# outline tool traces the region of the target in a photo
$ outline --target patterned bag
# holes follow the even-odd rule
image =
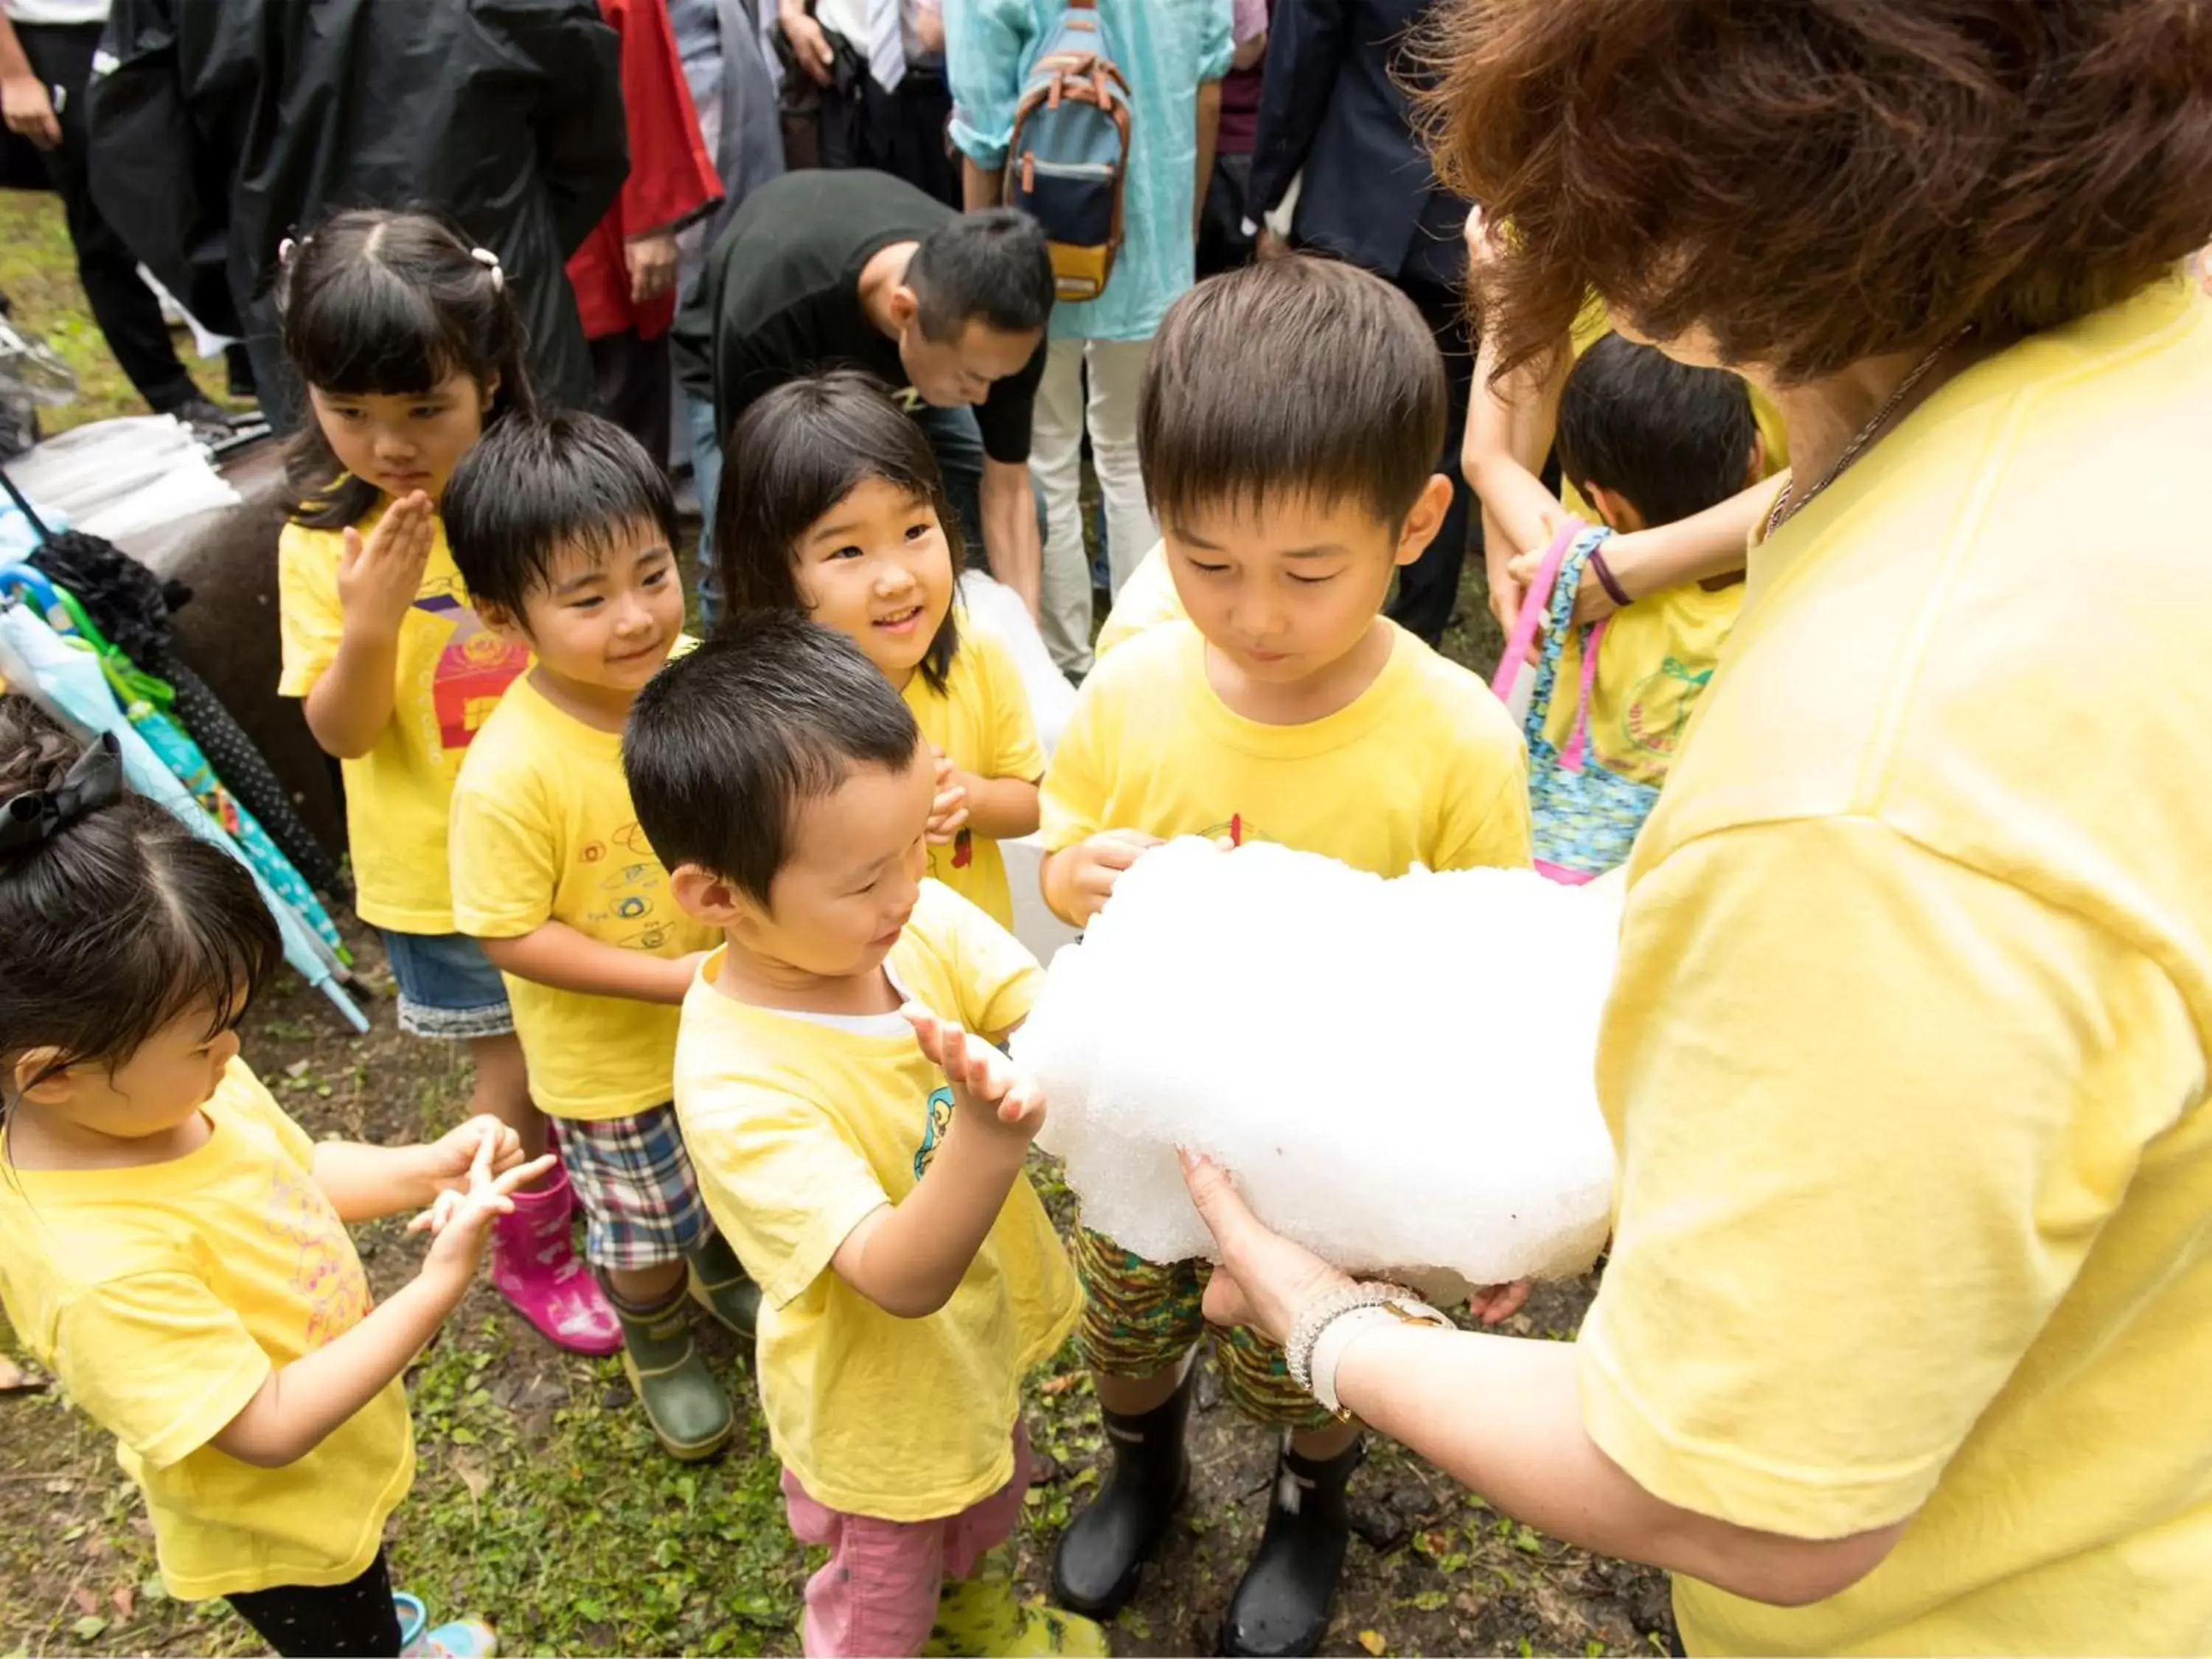
[[[1524,600],[1492,688],[1503,699],[1508,693],[1543,616],[1547,626],[1523,728],[1528,748],[1535,869],[1565,884],[1583,884],[1626,861],[1640,826],[1659,796],[1656,787],[1608,772],[1590,752],[1589,722],[1599,649],[1607,623],[1601,622],[1580,629],[1580,686],[1574,730],[1565,751],[1554,747],[1544,735],[1581,578],[1589,556],[1612,533],[1574,520],[1556,536]]]

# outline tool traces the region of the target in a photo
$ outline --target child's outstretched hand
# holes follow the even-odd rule
[[[1015,1070],[1008,1059],[990,1043],[965,1032],[958,1024],[943,1021],[921,1004],[908,1002],[901,1010],[914,1028],[924,1054],[943,1071],[954,1096],[956,1121],[975,1130],[1015,1137],[1025,1146],[1043,1126],[1046,1106],[1042,1089],[1033,1079]]]
[[[428,494],[416,489],[391,505],[366,541],[352,526],[344,529],[337,579],[342,611],[347,625],[378,640],[394,639],[420,588],[434,537],[434,513]]]
[[[438,1194],[465,1191],[480,1144],[490,1140],[490,1175],[503,1175],[523,1161],[520,1139],[514,1130],[490,1114],[478,1114],[423,1148],[428,1163],[431,1184]]]
[[[1077,925],[1086,925],[1109,900],[1121,876],[1144,854],[1162,843],[1160,838],[1135,830],[1108,830],[1089,837],[1057,855],[1069,860],[1066,880],[1075,909]]]
[[[480,1135],[462,1188],[442,1190],[430,1207],[409,1223],[409,1232],[428,1231],[434,1238],[420,1273],[439,1283],[457,1301],[474,1275],[493,1219],[514,1209],[512,1194],[550,1170],[556,1158],[550,1153],[494,1176],[493,1169],[496,1136]]]
[[[941,753],[935,753],[935,792],[925,836],[930,845],[951,844],[969,818],[967,789],[956,766]]]

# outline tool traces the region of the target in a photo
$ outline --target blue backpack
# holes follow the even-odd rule
[[[1123,234],[1123,186],[1128,153],[1131,115],[1127,81],[1106,52],[1095,0],[1069,0],[1056,29],[1031,67],[1017,109],[1005,169],[1003,199],[1030,215],[1044,230],[1060,301],[1081,301],[1097,298],[1108,283]]]

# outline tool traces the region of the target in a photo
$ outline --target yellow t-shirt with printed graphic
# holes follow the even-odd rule
[[[172,1596],[194,1601],[284,1585],[343,1584],[366,1570],[380,1545],[383,1523],[410,1486],[415,1459],[404,1386],[394,1379],[304,1456],[282,1468],[263,1468],[231,1458],[209,1443],[253,1398],[271,1374],[351,1330],[373,1305],[368,1283],[346,1230],[312,1176],[313,1141],[282,1111],[243,1060],[234,1060],[203,1110],[212,1133],[195,1151],[167,1163],[125,1169],[33,1170],[14,1166],[0,1136],[0,1297],[14,1330],[89,1419],[118,1437],[119,1462],[146,1497],[163,1579]]]
[[[367,755],[343,762],[356,913],[370,924],[408,933],[434,935],[453,932],[447,854],[447,824],[453,779],[466,750],[507,688],[529,663],[527,651],[488,630],[468,605],[440,523],[414,604],[401,625],[398,641],[393,715]],[[344,628],[337,580],[343,533],[287,524],[280,538],[278,574],[283,654],[279,695],[304,698],[335,660]],[[365,538],[381,518],[381,508],[356,526]]]
[[[830,1266],[836,1251],[863,1218],[910,1194],[951,1118],[951,1095],[899,1014],[836,1021],[744,1005],[714,988],[720,955],[710,958],[684,1005],[674,1096],[687,1147],[714,1218],[765,1294],[757,1348],[758,1383],[775,1452],[814,1499],[841,1512],[908,1522],[952,1516],[998,1491],[1012,1477],[1012,1438],[1023,1376],[1056,1350],[1073,1327],[1082,1296],[1064,1249],[1026,1176],[1018,1178],[979,1251],[946,1305],[923,1319],[899,1319],[859,1295]],[[885,965],[905,994],[972,1030],[1000,1036],[1026,1017],[1043,977],[1033,957],[982,912],[939,883],[924,881],[916,909]]]
[[[526,675],[516,680],[474,739],[454,787],[450,838],[453,920],[456,929],[477,938],[515,939],[555,920],[597,941],[672,959],[708,948],[719,940],[717,931],[685,915],[672,898],[666,871],[639,828],[620,758],[620,734],[592,727],[551,704]],[[590,1121],[631,1115],[670,1100],[679,1006],[566,990],[509,975],[504,977],[536,1103],[551,1116]]]
[[[1043,775],[1045,759],[1021,677],[1006,646],[996,635],[963,614],[962,636],[943,691],[933,690],[917,671],[902,692],[926,740],[962,769],[983,778],[1036,781]],[[969,899],[1006,928],[1012,926],[1012,896],[1003,855],[996,841],[963,829],[951,844],[929,848],[929,874]]]
[[[1206,678],[1204,638],[1188,622],[1161,624],[1127,641],[1087,678],[1048,769],[1042,795],[1042,840],[1054,852],[1108,829],[1267,841],[1334,857],[1355,868],[1394,878],[1417,864],[1432,870],[1527,866],[1532,858],[1525,749],[1504,708],[1480,680],[1392,623],[1393,652],[1376,681],[1347,707],[1322,720],[1296,726],[1264,726],[1229,710]]]
[[[1608,771],[1656,787],[1663,784],[1742,605],[1743,585],[1739,582],[1712,592],[1694,582],[1646,596],[1613,613],[1600,639],[1590,721],[1590,744],[1598,760]],[[1572,737],[1579,702],[1580,637],[1570,636],[1562,649],[1559,684],[1543,727],[1546,739],[1563,750]],[[1747,388],[1765,456],[1765,477],[1781,472],[1788,465],[1787,435],[1778,411],[1757,388]],[[1602,305],[1585,306],[1571,333],[1571,350],[1576,358],[1612,329]],[[1568,512],[1594,526],[1603,522],[1571,481],[1561,480],[1561,501]]]

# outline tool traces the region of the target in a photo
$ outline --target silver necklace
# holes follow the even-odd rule
[[[1929,350],[1914,367],[1872,417],[1855,434],[1824,475],[1801,497],[1795,495],[1794,476],[1785,483],[1769,513],[1763,534],[1771,538],[1780,526],[1828,488],[1860,456],[1910,393],[1945,354],[1957,345],[1972,329],[1971,324]]]

